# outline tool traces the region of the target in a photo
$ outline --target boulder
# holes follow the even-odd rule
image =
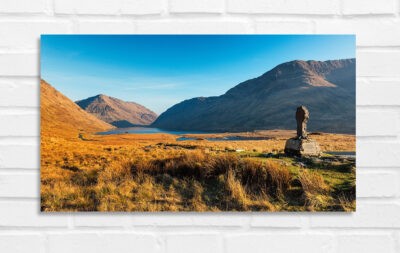
[[[319,156],[321,153],[320,147],[316,141],[312,139],[307,139],[291,138],[286,141],[286,143],[284,151],[287,155],[298,156]]]
[[[318,143],[314,140],[308,137],[307,132],[307,123],[310,116],[308,109],[304,106],[299,106],[296,111],[295,116],[297,124],[297,136],[286,141],[284,152],[288,155],[297,156],[319,156],[321,153]]]

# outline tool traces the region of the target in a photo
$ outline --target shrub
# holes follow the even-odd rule
[[[329,189],[328,185],[324,182],[324,180],[322,176],[316,172],[311,172],[307,170],[303,170],[299,175],[299,179],[301,183],[304,192],[306,192],[312,194],[323,194],[327,193]]]
[[[303,191],[303,197],[307,206],[310,211],[312,211],[318,208],[325,206],[330,199],[330,196],[326,194],[329,192],[329,187],[324,181],[322,176],[316,172],[312,172],[305,170],[299,174],[299,180],[301,184]]]
[[[281,197],[285,193],[288,188],[290,184],[291,178],[289,170],[275,162],[267,161],[264,165],[261,161],[248,160],[244,160],[244,161],[241,167],[241,173],[240,175],[242,183],[252,192],[256,194],[267,193],[272,196],[277,197]]]
[[[247,210],[247,208],[248,198],[245,190],[240,182],[236,179],[233,171],[232,170],[228,170],[226,174],[225,185],[226,191],[230,195],[226,196],[228,206],[229,205],[233,205],[233,209],[234,208],[238,210]]]

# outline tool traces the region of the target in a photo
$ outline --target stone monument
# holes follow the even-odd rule
[[[314,140],[310,139],[307,135],[307,124],[309,117],[309,113],[308,109],[304,106],[297,107],[296,113],[297,131],[297,136],[293,138],[287,139],[284,151],[287,155],[302,156],[319,156],[321,152],[318,143]]]

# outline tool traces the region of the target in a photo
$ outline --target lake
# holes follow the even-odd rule
[[[118,128],[110,130],[105,132],[100,132],[96,134],[102,135],[125,134],[144,134],[163,133],[176,135],[180,136],[175,140],[179,141],[194,140],[199,140],[199,137],[187,137],[181,135],[192,134],[216,134],[216,132],[194,131],[181,131],[167,130],[158,128],[144,127],[133,127],[129,128]],[[208,137],[203,139],[213,141],[230,141],[251,140],[264,140],[271,139],[268,137],[261,137],[253,136],[255,137],[247,136],[227,136],[223,137]]]
[[[167,130],[158,128],[144,127],[132,127],[128,128],[118,128],[110,130],[105,132],[102,132],[96,133],[102,135],[123,134],[127,133],[138,134],[144,134],[163,133],[172,134],[176,135],[193,134],[203,134],[208,133],[210,132],[194,131],[181,131]]]

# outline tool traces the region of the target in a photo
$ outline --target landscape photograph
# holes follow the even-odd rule
[[[41,212],[205,212],[356,212],[356,82],[355,35],[42,35],[40,42],[40,180]]]

